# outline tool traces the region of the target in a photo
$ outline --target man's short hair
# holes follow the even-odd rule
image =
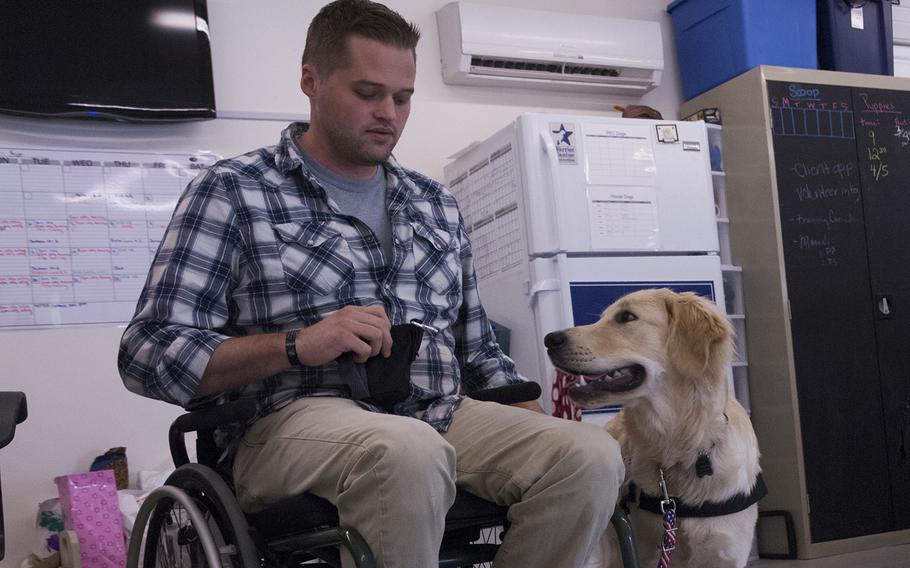
[[[402,49],[410,49],[416,58],[416,46],[421,35],[417,27],[383,4],[366,0],[336,0],[322,8],[310,24],[302,57],[302,64],[312,64],[323,79],[335,70],[347,64],[348,55],[347,40],[351,35],[357,35]]]

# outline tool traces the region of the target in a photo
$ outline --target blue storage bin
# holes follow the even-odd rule
[[[688,100],[758,65],[774,65],[807,68],[817,68],[816,29],[816,0],[675,0],[667,8],[673,23],[678,56],[678,63],[684,99]]]
[[[819,69],[887,75],[893,75],[892,0],[869,0],[864,2],[841,0],[818,0],[817,6],[818,10],[818,57]]]

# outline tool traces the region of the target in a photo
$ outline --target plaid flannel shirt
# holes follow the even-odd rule
[[[424,420],[441,432],[446,430],[460,398],[459,387],[467,391],[523,381],[512,361],[501,352],[479,299],[467,232],[453,196],[440,184],[399,165],[393,157],[386,162],[387,206],[393,230],[394,255],[386,260],[374,233],[360,221],[340,214],[302,160],[293,141],[306,127],[296,122],[283,131],[279,145],[218,162],[191,182],[182,196],[154,260],[134,317],[122,336],[118,363],[123,382],[130,391],[190,408],[240,397],[255,397],[260,417],[304,396],[348,396],[334,362],[321,367],[292,368],[237,390],[203,398],[195,394],[212,353],[228,337],[283,331],[312,325],[346,305],[382,305],[393,325],[417,318],[440,330],[436,334],[425,333],[419,354],[411,367],[412,395],[395,412]]]

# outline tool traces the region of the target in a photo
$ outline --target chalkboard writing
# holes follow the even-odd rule
[[[910,100],[907,93],[889,91],[854,89],[855,106],[857,113],[857,128],[859,135],[859,162],[864,165],[864,176],[868,175],[875,184],[893,173],[895,167],[900,167],[901,162],[907,159],[900,154],[909,153],[906,149],[910,144]]]
[[[815,85],[785,84],[784,88],[769,89],[771,121],[772,131],[775,136],[801,136],[829,138],[843,138],[852,139],[854,135],[854,124],[852,106],[848,89],[844,92],[834,92],[830,88]]]
[[[873,287],[889,294],[899,290],[910,290],[910,254],[907,250],[906,226],[910,210],[910,195],[907,191],[910,179],[910,93],[869,89],[852,89],[857,117],[857,155],[863,193],[864,216],[866,221],[866,236],[869,247],[869,261]]]
[[[857,238],[862,241],[862,214],[860,180],[855,150],[855,124],[850,89],[827,86],[780,83],[769,85],[769,96],[785,252],[794,265],[835,271],[843,265],[844,256],[852,257],[856,251],[844,250],[851,247]]]

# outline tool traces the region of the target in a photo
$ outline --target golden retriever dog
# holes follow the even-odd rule
[[[659,502],[664,499],[660,479],[662,471],[668,495],[673,499],[678,517],[670,565],[691,568],[740,568],[747,565],[757,518],[757,500],[766,493],[760,475],[758,444],[748,416],[730,390],[726,369],[733,352],[733,328],[725,316],[709,301],[691,293],[676,293],[666,288],[638,291],[622,297],[604,311],[598,322],[548,334],[544,341],[554,366],[582,378],[569,394],[584,409],[622,403],[624,409],[605,427],[620,443],[627,472],[619,499],[626,501],[641,566],[657,566],[666,534]],[[620,565],[615,532],[610,528],[589,559],[588,568]]]

